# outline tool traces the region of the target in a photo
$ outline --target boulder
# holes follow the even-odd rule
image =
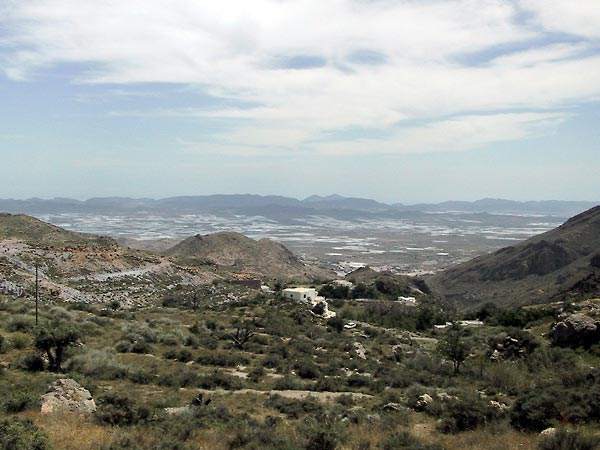
[[[182,416],[191,414],[191,408],[188,406],[185,406],[181,407],[170,407],[164,408],[164,410],[167,415],[174,416]]]
[[[385,411],[394,411],[398,412],[401,411],[405,411],[407,408],[402,405],[398,403],[391,402],[386,404],[381,408]]]
[[[433,401],[433,398],[428,394],[424,394],[420,395],[415,403],[414,408],[417,411],[425,411],[428,407]]]
[[[490,406],[502,414],[506,414],[510,411],[510,407],[504,403],[499,402],[497,401],[491,400],[490,402]]]
[[[354,342],[353,345],[354,350],[358,358],[365,360],[366,359],[366,350],[364,346],[359,342]]]
[[[592,345],[600,341],[600,322],[582,313],[576,313],[564,318],[554,325],[550,333],[551,342],[555,345],[566,347],[574,347],[582,345],[587,346]]]
[[[453,400],[458,400],[458,397],[453,395],[451,395],[445,392],[440,392],[436,394],[437,398],[445,402]]]
[[[68,413],[89,414],[96,411],[96,405],[89,391],[81,386],[75,380],[69,379],[59,379],[48,387],[47,393],[41,396],[41,414]]]

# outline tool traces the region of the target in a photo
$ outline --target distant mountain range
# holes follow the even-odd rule
[[[463,308],[475,307],[486,302],[492,302],[501,306],[516,306],[573,298],[600,297],[600,205],[570,219],[557,228],[534,237],[514,246],[506,247],[490,254],[484,255],[431,276],[427,282],[448,300]]]
[[[150,213],[163,215],[205,213],[222,214],[236,214],[274,216],[283,216],[287,214],[301,215],[320,214],[324,215],[385,214],[393,214],[405,212],[424,212],[428,213],[445,212],[550,215],[561,217],[570,217],[594,206],[600,202],[574,201],[529,201],[525,202],[497,199],[483,199],[472,202],[460,201],[451,201],[440,203],[407,205],[399,203],[388,204],[369,199],[343,197],[338,195],[322,196],[315,195],[302,200],[283,196],[242,194],[236,195],[183,196],[160,199],[117,197],[92,198],[84,201],[66,198],[43,199],[33,198],[24,200],[0,199],[0,211],[12,213],[40,214],[53,213],[132,214]]]

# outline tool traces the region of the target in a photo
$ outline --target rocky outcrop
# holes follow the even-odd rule
[[[41,414],[69,413],[88,414],[96,412],[96,405],[89,391],[81,386],[75,380],[69,379],[60,379],[49,385],[47,393],[41,396]]]
[[[428,394],[423,394],[419,396],[414,405],[414,409],[417,411],[425,411],[428,407],[433,401],[433,398]]]
[[[399,403],[390,402],[386,404],[382,407],[383,412],[384,411],[391,412],[402,412],[407,411],[407,408]]]
[[[538,344],[531,336],[527,336],[527,332],[517,332],[516,336],[509,335],[501,336],[492,339],[490,343],[490,348],[487,354],[492,361],[509,360],[522,358],[528,355],[536,348]]]
[[[364,346],[359,342],[354,342],[353,345],[354,350],[358,358],[365,360],[366,359],[366,350]]]
[[[581,313],[576,313],[564,318],[560,322],[556,323],[550,333],[551,342],[555,345],[566,347],[589,346],[594,344],[600,341],[600,321]]]

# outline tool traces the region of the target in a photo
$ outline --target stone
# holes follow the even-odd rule
[[[353,346],[356,354],[360,359],[366,360],[366,350],[364,346],[359,342],[354,342]]]
[[[391,402],[386,404],[381,408],[385,411],[403,411],[407,409],[402,405],[398,403],[395,403]]]
[[[553,436],[556,432],[557,431],[556,428],[552,427],[550,428],[545,429],[539,433],[541,434],[539,435],[546,436]]]
[[[490,406],[497,410],[499,412],[503,414],[506,414],[510,410],[509,406],[503,403],[501,403],[497,401],[491,400],[490,402]]]
[[[75,380],[69,379],[58,379],[48,387],[48,392],[41,396],[41,414],[67,413],[88,414],[92,413],[96,411],[96,405],[89,391],[81,386]]]
[[[422,395],[418,397],[417,401],[415,402],[414,409],[417,411],[425,411],[429,405],[433,402],[433,398],[428,394],[422,394]]]
[[[555,324],[550,333],[551,342],[555,345],[569,347],[575,347],[581,345],[592,345],[600,341],[600,323],[591,317],[581,313],[576,313],[567,317]]]
[[[456,396],[451,395],[445,392],[440,392],[436,394],[437,398],[443,401],[458,400],[458,397]]]
[[[164,410],[167,415],[176,416],[180,416],[187,415],[191,413],[191,410],[189,406],[185,406],[183,407],[170,407],[164,408]]]

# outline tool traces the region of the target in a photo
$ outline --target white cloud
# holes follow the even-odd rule
[[[522,6],[534,14],[533,21],[549,31],[566,33],[591,39],[600,39],[600,3],[596,0],[578,0],[571,2],[563,0],[522,0]]]
[[[167,4],[154,0],[18,0],[0,6],[0,24],[10,31],[0,43],[0,56],[5,74],[14,79],[42,77],[46,69],[70,62],[93,68],[75,75],[79,82],[123,85],[148,82],[191,84],[214,95],[259,105],[252,108],[170,108],[136,113],[244,119],[243,124],[224,136],[215,136],[212,148],[240,152],[244,149],[264,147],[264,153],[294,149],[313,144],[325,131],[361,127],[393,130],[406,119],[429,119],[433,126],[400,132],[401,139],[375,143],[362,141],[334,143],[317,151],[332,152],[364,148],[389,152],[449,150],[460,141],[465,149],[496,140],[525,138],[540,131],[535,116],[544,122],[544,131],[551,131],[552,117],[532,113],[505,115],[501,112],[561,108],[600,97],[600,55],[592,42],[543,44],[545,32],[565,32],[585,38],[598,38],[598,0],[579,0],[575,3],[556,0],[523,0],[514,3],[501,0],[378,0],[272,0],[201,2],[193,0],[173,0]],[[325,66],[302,69],[275,66],[296,56],[317,57],[326,61]],[[482,137],[458,139],[451,146],[445,138],[436,143],[429,133],[459,134],[463,125]],[[374,52],[380,57],[376,65],[351,57],[358,52]],[[534,15],[525,25],[515,19],[520,7]],[[463,62],[488,51],[490,60],[476,65]],[[523,48],[520,52],[500,54],[498,48]],[[482,125],[494,123],[503,133],[496,133]],[[439,118],[460,115],[454,122]]]
[[[218,134],[202,141],[190,141],[178,139],[178,144],[188,153],[205,155],[216,154],[239,157],[313,156],[318,155],[333,156],[377,154],[392,155],[439,152],[452,152],[469,150],[498,142],[538,137],[552,132],[555,127],[569,118],[568,113],[506,113],[500,114],[459,116],[454,118],[436,121],[422,125],[402,128],[384,138],[324,140],[312,140],[302,128],[290,129],[277,129],[281,134],[273,133],[273,128],[268,126],[247,127],[238,129],[234,134]]]
[[[365,139],[357,141],[326,143],[318,145],[317,151],[321,153],[331,155],[380,153],[394,155],[420,153],[464,151],[483,146],[496,142],[507,141],[534,137],[548,133],[553,128],[568,118],[568,114],[556,113],[509,113],[503,114],[472,116],[464,116],[435,122],[422,126],[412,127],[400,130],[387,139]]]

